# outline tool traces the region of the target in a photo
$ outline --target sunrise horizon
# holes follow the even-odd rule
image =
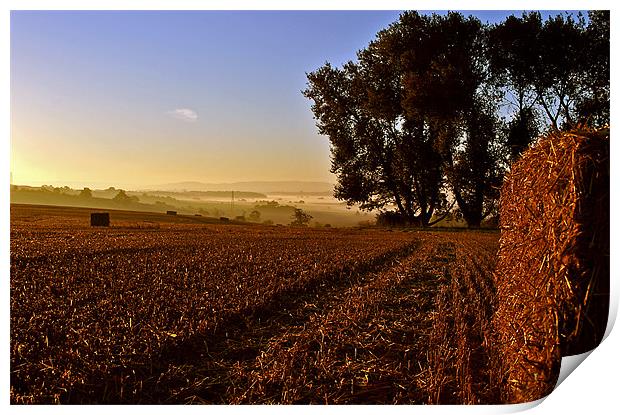
[[[14,184],[91,183],[143,186],[182,181],[221,182],[286,180],[336,182],[336,176],[330,172],[330,148],[328,139],[317,133],[309,102],[301,93],[307,86],[306,75],[328,61],[337,66],[356,59],[356,53],[372,40],[378,31],[397,19],[401,11],[102,11],[12,11],[11,16],[11,175]],[[518,11],[466,11],[484,21],[495,22]]]

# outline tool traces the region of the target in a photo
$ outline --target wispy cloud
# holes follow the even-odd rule
[[[181,109],[177,109],[170,111],[168,111],[167,114],[177,119],[188,122],[194,122],[198,120],[198,115],[194,110],[186,108],[179,108]]]

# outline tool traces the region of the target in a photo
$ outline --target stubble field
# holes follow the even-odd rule
[[[498,397],[493,361],[491,319],[496,300],[492,276],[499,234],[482,232],[392,231],[369,229],[318,229],[208,223],[196,218],[111,211],[111,228],[90,228],[87,209],[12,205],[10,266],[11,324],[11,403],[321,403],[340,404],[493,403]]]

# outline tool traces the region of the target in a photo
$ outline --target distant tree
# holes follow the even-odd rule
[[[271,201],[261,200],[253,207],[256,209],[272,209],[282,207],[277,201]]]
[[[85,198],[92,198],[92,190],[87,187],[86,187],[80,192],[79,196]]]
[[[255,222],[259,222],[261,218],[261,213],[257,210],[253,210],[249,215],[249,220]]]
[[[111,199],[117,202],[124,203],[138,202],[140,200],[135,196],[128,196],[125,191],[121,189],[114,197],[115,198]]]
[[[310,221],[313,217],[299,208],[295,208],[292,217],[293,221],[289,224],[292,226],[306,226]]]

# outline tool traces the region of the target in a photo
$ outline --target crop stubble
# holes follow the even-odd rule
[[[489,324],[494,304],[494,290],[491,277],[498,234],[295,229],[257,226],[203,225],[164,223],[151,227],[132,224],[101,230],[79,225],[74,216],[43,217],[34,222],[12,212],[11,237],[11,403],[473,403],[494,401]]]

